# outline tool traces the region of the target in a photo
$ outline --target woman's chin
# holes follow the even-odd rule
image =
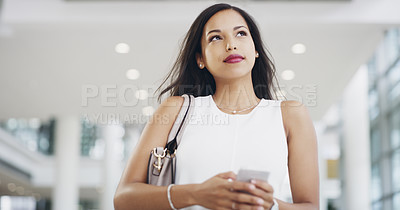
[[[214,75],[213,74],[214,78],[221,80],[233,80],[242,79],[247,77],[251,75],[251,71],[243,71],[243,69],[241,70],[229,70],[229,73],[223,73],[218,75]]]

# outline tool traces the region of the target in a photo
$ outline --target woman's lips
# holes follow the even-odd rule
[[[229,63],[236,63],[240,62],[245,58],[242,56],[237,54],[233,54],[231,55],[230,55],[226,58],[225,58],[224,62]]]

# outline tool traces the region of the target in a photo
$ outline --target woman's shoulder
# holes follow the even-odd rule
[[[183,103],[184,102],[184,98],[181,96],[171,96],[167,98],[160,104],[160,107],[167,107],[176,106],[180,107]]]
[[[177,114],[182,106],[182,105],[184,102],[184,98],[181,96],[171,96],[167,98],[160,104],[160,105],[158,109],[159,112],[166,113],[174,114],[175,113]]]
[[[300,115],[305,113],[303,112],[308,112],[307,108],[302,102],[294,100],[282,100],[281,103],[282,114],[291,115],[289,116],[293,117]],[[296,116],[293,116],[294,115]]]
[[[282,117],[285,129],[287,134],[288,134],[291,129],[291,128],[296,127],[305,123],[309,123],[311,120],[309,113],[307,108],[302,102],[294,100],[284,100],[286,101],[281,101],[281,105]]]
[[[301,120],[309,117],[308,109],[307,108],[302,102],[294,100],[286,100],[288,101],[283,101],[281,102],[281,106],[282,114],[284,119],[290,119],[290,121]]]
[[[184,101],[184,98],[180,96],[170,96],[161,102],[161,103],[154,113],[151,119],[158,123],[161,118],[163,123],[165,119],[169,121],[167,122],[174,122],[177,117]]]

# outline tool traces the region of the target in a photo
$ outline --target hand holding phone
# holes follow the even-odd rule
[[[248,170],[246,169],[240,169],[237,176],[236,180],[238,181],[245,182],[251,182],[251,180],[256,179],[254,180],[259,180],[263,181],[268,182],[268,179],[270,172],[266,171]],[[278,203],[277,203],[275,199],[274,199],[272,208],[270,209],[279,209]],[[250,194],[248,192],[244,192],[242,193],[246,193]]]
[[[267,171],[261,171],[244,169],[240,169],[237,176],[237,181],[247,182],[251,182],[252,179],[259,180],[267,182],[270,173]]]

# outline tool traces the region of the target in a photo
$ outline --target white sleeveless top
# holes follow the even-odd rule
[[[190,120],[182,134],[182,139],[176,153],[176,184],[186,184],[201,183],[214,176],[223,172],[232,171],[237,174],[240,168],[256,170],[269,171],[270,173],[268,181],[272,186],[274,190],[274,197],[280,199],[280,191],[283,183],[287,175],[288,170],[287,166],[288,152],[287,142],[283,124],[281,109],[281,101],[261,99],[260,103],[248,114],[239,114],[233,115],[222,112],[216,105],[211,95],[195,97],[195,105]],[[184,209],[198,210],[206,208],[199,206],[192,206]]]

